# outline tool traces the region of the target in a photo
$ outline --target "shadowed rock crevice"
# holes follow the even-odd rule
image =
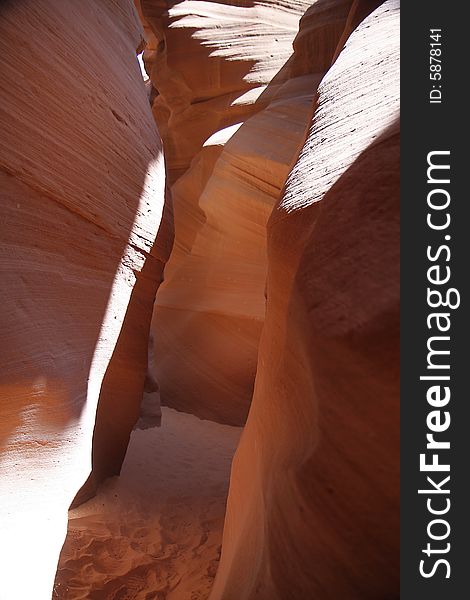
[[[289,3],[290,18],[285,22],[285,6],[274,2],[252,7],[184,2],[178,5],[178,31],[169,30],[168,35],[175,36],[174,53],[194,42],[195,33],[184,25],[193,23],[193,12],[206,16],[196,20],[200,25],[196,39],[210,41],[211,55],[194,55],[204,71],[215,63],[226,81],[245,91],[231,101],[241,109],[237,125],[214,132],[218,111],[228,109],[226,104],[205,103],[206,135],[210,135],[188,169],[172,186],[175,212],[175,247],[165,271],[165,281],[158,295],[152,327],[156,342],[156,368],[163,404],[223,423],[241,425],[245,422],[253,393],[258,345],[265,314],[266,246],[266,224],[304,139],[311,116],[318,83],[331,62],[347,21],[351,1],[321,0],[308,9],[308,4]],[[260,19],[263,14],[266,20],[259,25],[257,42],[241,37],[245,18]],[[153,24],[152,2],[142,3],[143,15]],[[245,88],[255,74],[259,74],[256,93],[247,93]],[[192,121],[189,115],[183,122],[186,139],[192,139]],[[159,58],[152,55],[154,79],[164,77],[158,70]],[[192,62],[186,62],[179,72],[193,78]],[[232,63],[246,65],[248,57],[253,61],[246,75],[241,65],[236,72]],[[224,12],[228,11],[217,29],[214,15]],[[191,79],[194,95],[200,95],[198,80]],[[155,113],[159,127],[166,127],[165,118]],[[168,136],[178,136],[178,130],[170,127]],[[280,56],[288,59],[278,70]],[[172,44],[167,43],[166,52],[171,54]],[[168,150],[167,157],[171,165],[172,155]],[[172,70],[164,75],[171,80]],[[241,43],[231,45],[234,38]]]
[[[92,471],[89,477],[72,502],[72,507],[76,507],[94,495],[99,484],[108,477],[119,475],[126,452],[131,432],[139,417],[146,379],[148,373],[149,332],[156,292],[162,280],[164,265],[170,253],[173,241],[173,220],[169,192],[167,193],[160,226],[153,246],[136,278],[118,339],[103,380],[97,407],[92,444]]]

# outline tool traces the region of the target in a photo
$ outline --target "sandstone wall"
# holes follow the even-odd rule
[[[399,334],[399,127],[399,2],[389,0],[363,21],[341,47],[336,61],[320,85],[316,111],[305,143],[287,181],[283,196],[270,218],[268,229],[268,259],[267,312],[260,347],[254,397],[246,426],[233,463],[221,562],[210,600],[281,600],[307,598],[362,600],[399,597],[399,377],[398,366]],[[364,9],[357,2],[347,28],[354,28],[354,20]]]
[[[0,494],[1,598],[50,598],[58,555],[66,532],[68,506],[90,471],[91,442],[98,396],[105,379],[101,402],[108,413],[96,441],[107,448],[94,457],[99,477],[118,471],[142,393],[146,364],[148,331],[154,295],[172,241],[168,210],[163,218],[165,176],[161,145],[136,58],[136,50],[142,46],[143,32],[132,3],[125,0],[82,1],[24,0],[20,2],[2,2],[0,9],[0,116],[3,130],[0,138],[1,240],[1,275]]]
[[[149,47],[143,54],[154,86],[159,92],[153,102],[153,111],[163,136],[168,167],[173,180],[180,175],[172,187],[175,215],[175,249],[165,271],[165,281],[158,295],[153,324],[156,343],[156,366],[163,403],[205,418],[236,425],[244,424],[252,396],[259,340],[265,312],[266,250],[266,224],[304,139],[318,83],[329,66],[347,19],[351,2],[320,1],[308,9],[310,2],[227,3],[187,1],[175,5],[144,0],[139,3],[147,24]]]

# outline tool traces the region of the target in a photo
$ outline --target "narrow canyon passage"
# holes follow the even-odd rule
[[[399,596],[399,358],[399,0],[25,0],[0,3],[0,75],[7,84],[0,91],[0,116],[5,135],[0,137],[2,309],[0,366],[0,600],[143,600],[396,600]]]
[[[208,597],[219,560],[231,462],[242,429],[203,420],[163,406],[161,427],[134,430],[120,477],[107,480],[93,499],[70,512],[67,537],[60,558],[52,597],[64,600],[105,600],[109,599],[158,600],[204,600]]]

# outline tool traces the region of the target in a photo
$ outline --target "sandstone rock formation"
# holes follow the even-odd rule
[[[158,94],[153,101],[153,111],[163,135],[167,163],[172,180],[184,172],[172,187],[175,215],[175,248],[165,272],[165,281],[159,293],[153,324],[156,342],[156,367],[163,403],[220,422],[243,425],[252,396],[259,339],[265,312],[266,244],[266,224],[305,136],[317,85],[332,59],[347,18],[351,2],[317,2],[305,13],[292,49],[299,19],[309,2],[227,3],[188,1],[176,4],[142,0],[140,6],[148,25],[149,49],[144,52],[144,60]]]
[[[0,3],[0,121],[2,297],[0,400],[0,600],[50,599],[58,556],[66,534],[68,505],[74,501],[53,594],[62,600],[160,597],[170,600],[338,600],[391,600],[398,597],[398,312],[399,0],[182,0],[45,0]],[[217,575],[230,461],[241,432],[240,442],[233,461],[219,570]],[[151,79],[144,85],[135,55],[145,46],[144,61]],[[120,471],[134,424],[124,476],[99,483]],[[173,238],[173,202],[176,241],[153,307]]]
[[[215,132],[242,121],[259,109],[253,104],[292,53],[291,45],[298,28],[298,20],[309,5],[308,0],[269,1],[265,3],[243,0],[236,2],[193,0],[135,0],[144,21],[147,43],[143,58],[154,87],[153,112],[161,128],[170,179],[173,183],[188,167],[207,139]]]
[[[268,226],[268,258],[267,313],[261,341],[255,391],[249,417],[233,463],[220,567],[210,600],[287,599],[313,598],[358,600],[399,597],[398,528],[398,398],[399,214],[398,197],[399,137],[398,133],[399,57],[399,2],[389,0],[363,21],[351,35],[319,87],[317,108],[305,143]],[[354,11],[363,9],[357,2]]]
[[[102,387],[95,448],[95,467],[99,478],[118,471],[142,394],[147,358],[147,339],[154,295],[172,242],[168,210],[163,217],[165,177],[161,145],[136,58],[144,34],[132,3],[127,0],[83,1],[26,0],[0,3],[0,109],[2,129],[0,148],[2,271],[1,377],[0,392],[0,531],[1,597],[7,599],[50,598],[57,560],[66,530],[68,505],[90,471],[91,443],[97,403]]]

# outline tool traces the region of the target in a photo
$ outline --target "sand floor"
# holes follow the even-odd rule
[[[240,428],[221,425],[163,407],[161,427],[134,430],[121,476],[106,481],[95,498],[69,513],[68,534],[60,557],[53,598],[65,600],[206,600],[218,565],[231,461],[241,432]]]

